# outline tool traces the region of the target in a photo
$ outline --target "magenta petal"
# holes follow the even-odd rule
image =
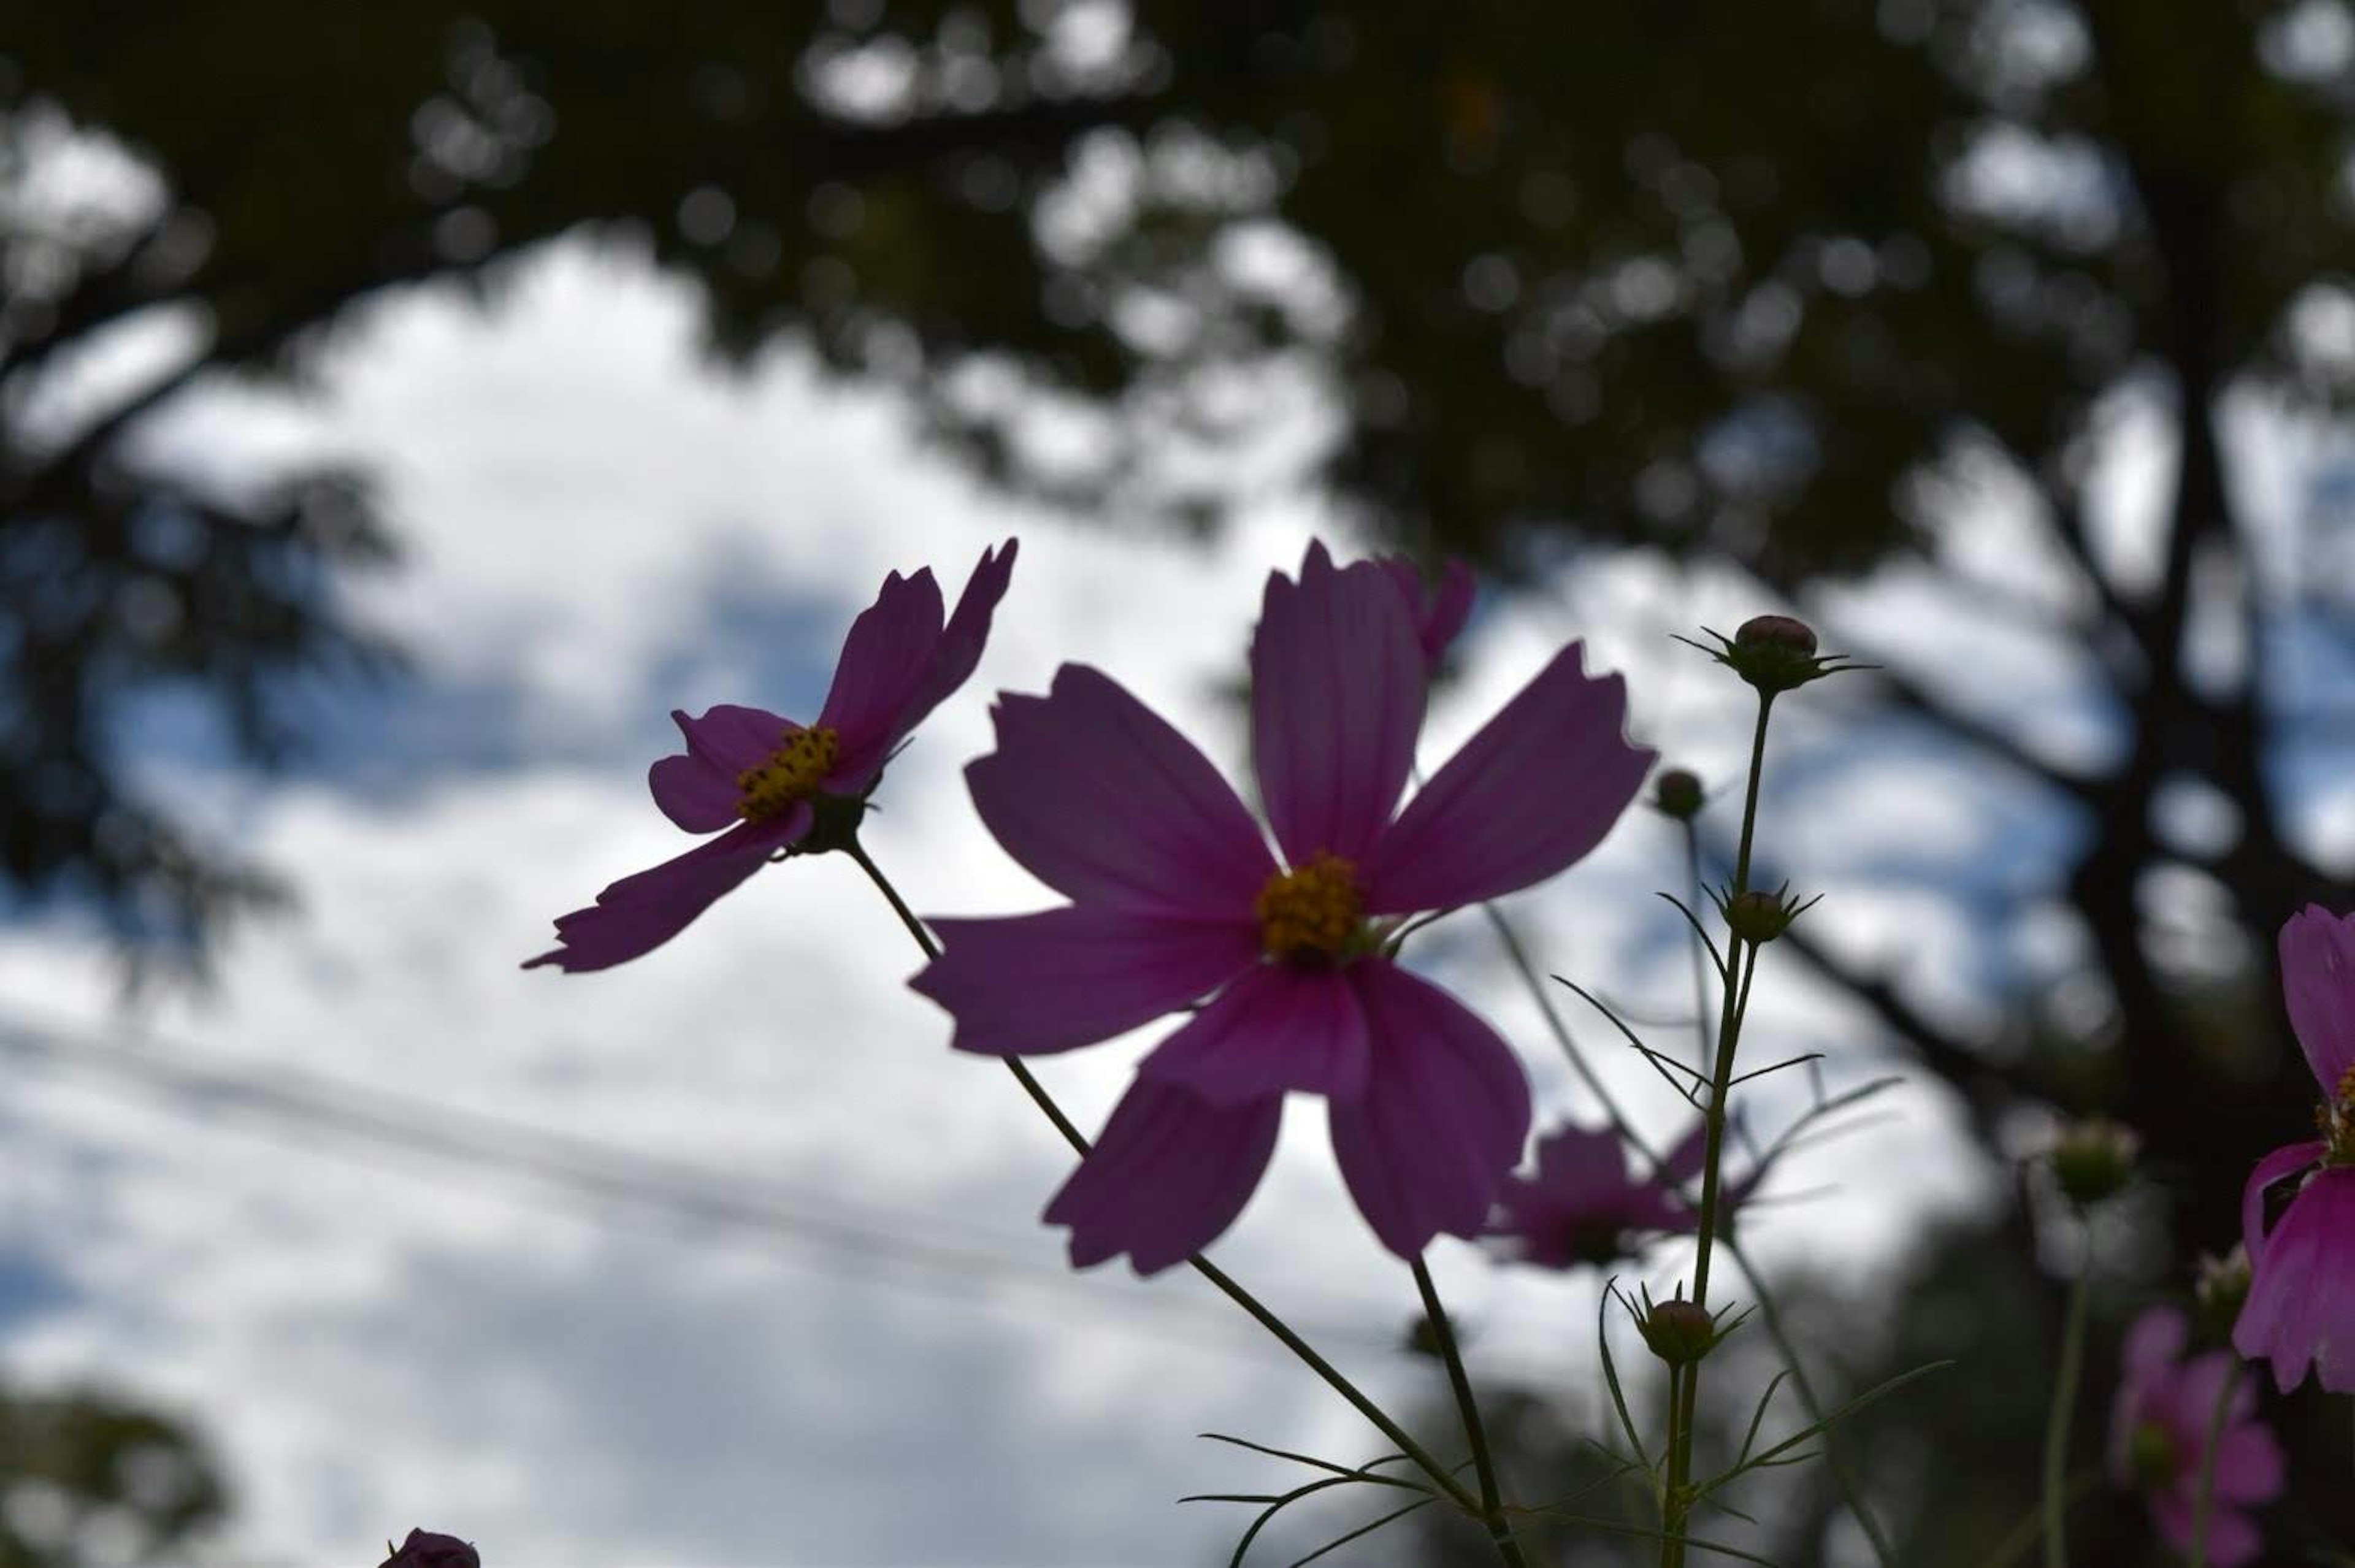
[[[2188,1323],[2183,1312],[2162,1306],[2147,1308],[2137,1317],[2130,1328],[2122,1349],[2122,1364],[2129,1375],[2137,1379],[2153,1379],[2170,1374],[2190,1341]]]
[[[723,773],[692,754],[665,756],[655,763],[649,772],[649,786],[658,806],[674,824],[689,832],[709,833],[740,821],[738,807],[742,796],[733,775]]]
[[[2355,1170],[2333,1169],[2321,1172],[2295,1198],[2267,1243],[2264,1260],[2254,1264],[2250,1294],[2233,1332],[2233,1344],[2246,1359],[2270,1360],[2277,1387],[2285,1393],[2303,1381],[2309,1365],[2318,1371],[2326,1391],[2355,1392]]]
[[[922,676],[892,725],[890,745],[917,727],[941,702],[964,684],[975,669],[988,639],[995,610],[1009,585],[1018,542],[1009,539],[1000,549],[986,551],[968,580],[944,630],[935,642]]]
[[[2320,1139],[2278,1148],[2259,1160],[2244,1186],[2243,1213],[2244,1247],[2253,1268],[2262,1262],[2267,1243],[2263,1223],[2265,1194],[2272,1187],[2294,1174],[2319,1162],[2328,1147]]]
[[[1277,1137],[1283,1100],[1278,1095],[1231,1109],[1214,1107],[1183,1088],[1139,1080],[1123,1095],[1092,1151],[1050,1202],[1044,1221],[1071,1228],[1070,1255],[1074,1267],[1087,1267],[1126,1253],[1138,1275],[1150,1275],[1196,1254],[1223,1232],[1243,1208],[1268,1164]]]
[[[2274,1433],[2265,1425],[2245,1419],[2241,1424],[2228,1426],[2219,1439],[2215,1467],[2214,1488],[2218,1499],[2243,1504],[2263,1504],[2279,1496],[2286,1482],[2286,1456]]]
[[[2286,1007],[2297,1039],[2317,1080],[2328,1095],[2335,1095],[2342,1077],[2355,1065],[2355,920],[2337,918],[2317,905],[2311,905],[2285,923],[2279,934],[2278,948]]]
[[[757,871],[771,853],[807,832],[813,811],[805,802],[769,822],[747,824],[661,865],[614,882],[599,894],[596,905],[560,916],[556,923],[559,946],[525,963],[525,968],[551,965],[571,973],[602,969],[640,956],[674,937],[713,902]]]
[[[1455,908],[1509,892],[1549,878],[1584,856],[1604,837],[1636,792],[1656,754],[1625,741],[1625,692],[1621,677],[1593,678],[1583,674],[1580,644],[1570,644],[1435,774],[1374,845],[1362,869],[1367,911],[1376,914]]]
[[[1087,666],[1065,665],[1046,699],[1007,693],[995,709],[998,748],[966,768],[967,784],[984,822],[1007,850],[1041,881],[1078,901],[1218,919],[1250,919],[1253,901],[1276,868],[1255,823],[1231,786],[1190,742],[1111,678]]]
[[[1356,861],[1390,817],[1411,769],[1428,684],[1423,660],[1405,603],[1380,566],[1364,561],[1338,571],[1319,544],[1311,545],[1298,582],[1271,573],[1251,652],[1254,760],[1268,819],[1287,859],[1297,867],[1323,852]]]
[[[1356,1100],[1333,1102],[1329,1118],[1334,1150],[1353,1198],[1385,1246],[1404,1258],[1415,1258],[1441,1231],[1469,1239],[1477,1236],[1520,1152],[1529,1124],[1529,1090],[1519,1062],[1490,1027],[1444,990],[1379,959],[1350,966],[1371,1037],[1372,1057],[1365,1090]]]
[[[2232,1509],[2212,1506],[2207,1531],[2207,1562],[2214,1568],[2239,1568],[2254,1559],[2261,1549],[2262,1539],[2253,1521]],[[2193,1504],[2186,1498],[2167,1494],[2149,1497],[2150,1511],[2163,1536],[2178,1552],[2190,1552],[2193,1536]]]
[[[894,724],[923,681],[943,629],[943,597],[929,568],[904,579],[896,571],[887,577],[874,603],[857,617],[846,637],[828,695],[817,723],[837,731],[841,748],[834,778],[841,793],[854,793],[869,778],[898,735]]]
[[[1267,963],[1248,971],[1190,1021],[1162,1042],[1139,1066],[1139,1078],[1187,1086],[1215,1105],[1231,1106],[1294,1090],[1348,1099],[1363,1089],[1369,1058],[1366,1022],[1349,979],[1338,970]]]
[[[1470,568],[1461,560],[1449,559],[1436,586],[1427,586],[1418,567],[1406,557],[1391,556],[1378,562],[1407,603],[1428,670],[1436,670],[1447,650],[1467,623],[1475,601],[1476,581]]]
[[[695,719],[677,709],[671,715],[687,743],[689,757],[728,779],[767,760],[800,726],[780,716],[760,709],[735,705],[718,705]]]
[[[1020,917],[932,920],[944,948],[941,955],[911,981],[911,987],[944,1007],[954,1018],[954,1047],[985,1054],[1024,1055],[1061,1051],[1109,1038],[1191,1002],[1256,963],[1259,954],[1256,930],[1246,923],[1222,925],[1095,908],[1070,907]]]

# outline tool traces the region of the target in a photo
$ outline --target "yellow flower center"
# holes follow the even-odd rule
[[[764,762],[737,774],[736,783],[741,795],[737,809],[741,817],[756,823],[774,816],[814,794],[824,778],[833,770],[840,749],[837,731],[826,727],[812,727],[787,732],[783,744]]]
[[[1278,959],[1332,958],[1343,955],[1362,927],[1361,906],[1351,861],[1322,853],[1301,867],[1273,875],[1254,901],[1254,912],[1261,924],[1263,951]]]
[[[2318,1107],[2315,1115],[2317,1126],[2328,1145],[2323,1162],[2329,1167],[2355,1166],[2355,1066],[2342,1074],[2331,1100]]]

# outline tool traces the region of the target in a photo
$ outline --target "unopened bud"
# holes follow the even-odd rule
[[[1789,926],[1798,911],[1779,895],[1762,890],[1751,890],[1728,900],[1723,910],[1730,929],[1738,939],[1760,945],[1778,938]]]
[[[2222,1342],[2229,1339],[2249,1293],[2252,1273],[2244,1245],[2237,1243],[2222,1257],[2202,1253],[2198,1262],[2194,1287],[2194,1303],[2202,1330],[2211,1338]]]
[[[2182,1457],[2175,1438],[2167,1428],[2155,1422],[2145,1422],[2131,1430],[2126,1446],[2126,1457],[2130,1470],[2144,1487],[2164,1488],[2179,1483],[2182,1474]]]
[[[2063,1193],[2081,1208],[2097,1203],[2123,1190],[2132,1179],[2141,1140],[2134,1132],[2105,1117],[2092,1117],[2066,1127],[2054,1143],[2050,1156],[2052,1171]]]
[[[454,1537],[413,1528],[399,1549],[388,1548],[391,1554],[380,1568],[482,1568],[474,1547]]]
[[[1812,657],[1818,646],[1817,635],[1806,624],[1793,617],[1778,614],[1762,614],[1744,622],[1736,631],[1734,641],[1738,648],[1772,648]]]
[[[1664,815],[1676,820],[1689,820],[1699,813],[1704,802],[1704,792],[1700,779],[1691,772],[1682,769],[1669,769],[1659,774],[1656,782],[1655,806]]]
[[[1647,1346],[1658,1359],[1673,1369],[1697,1362],[1709,1353],[1720,1337],[1715,1320],[1705,1307],[1680,1297],[1651,1304],[1638,1320],[1638,1328]]]
[[[1851,666],[1836,656],[1819,656],[1817,634],[1804,623],[1787,615],[1766,613],[1743,622],[1731,639],[1711,631],[1718,646],[1704,649],[1732,670],[1768,699]]]

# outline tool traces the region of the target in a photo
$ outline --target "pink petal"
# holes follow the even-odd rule
[[[1355,1101],[1333,1101],[1328,1119],[1339,1168],[1359,1206],[1385,1246],[1404,1258],[1414,1258],[1440,1231],[1469,1239],[1477,1236],[1520,1152],[1529,1124],[1529,1089],[1518,1060],[1490,1027],[1445,991],[1384,961],[1367,959],[1349,967],[1371,1035],[1372,1057],[1365,1090]]]
[[[1191,743],[1111,678],[1086,666],[1066,665],[1058,672],[1049,698],[1005,694],[995,710],[998,748],[966,768],[968,785],[984,822],[1010,855],[1048,885],[1075,900],[1111,907],[1183,913],[1198,918],[1250,919],[1253,901],[1276,869],[1256,825],[1232,789]]]
[[[2214,1568],[2240,1568],[2258,1555],[2263,1541],[2254,1523],[2239,1511],[2212,1505],[2207,1531],[2207,1562]],[[2162,1534],[2179,1552],[2190,1552],[2193,1536],[2191,1501],[2171,1495],[2153,1495],[2148,1500],[2151,1512]]]
[[[560,916],[556,923],[559,946],[525,963],[526,969],[549,964],[572,973],[602,969],[640,956],[677,935],[709,905],[758,870],[772,853],[807,832],[813,813],[807,803],[802,803],[768,822],[750,823],[656,867],[614,882],[599,894],[596,905]]]
[[[1657,754],[1624,740],[1625,690],[1621,677],[1590,678],[1582,672],[1581,645],[1570,644],[1436,773],[1373,845],[1361,869],[1368,912],[1394,913],[1459,907],[1524,888],[1560,872],[1599,843],[1634,795]]]
[[[893,733],[886,748],[914,730],[941,702],[964,684],[976,667],[988,639],[995,609],[1008,588],[1018,543],[1009,539],[1000,549],[985,552],[965,586],[943,632],[936,641],[920,679],[891,727]]]
[[[1193,1001],[1259,961],[1258,933],[1249,923],[1213,924],[1129,912],[1069,907],[1020,917],[931,920],[944,947],[942,955],[911,981],[911,987],[943,1006],[954,1017],[954,1048],[986,1054],[1029,1055],[1065,1051],[1110,1038]]]
[[[2322,1171],[2295,1198],[2267,1243],[2264,1258],[2254,1265],[2250,1295],[2233,1331],[2233,1344],[2246,1359],[2270,1360],[2277,1387],[2285,1393],[2303,1381],[2310,1365],[2316,1369],[2327,1392],[2355,1392],[2355,1171],[2333,1169]]]
[[[767,760],[800,726],[764,709],[734,705],[718,705],[691,720],[684,710],[674,709],[671,715],[687,743],[689,757],[731,781],[739,773]]]
[[[1251,652],[1254,759],[1266,814],[1287,859],[1297,867],[1323,852],[1356,861],[1389,818],[1408,777],[1424,704],[1427,676],[1414,628],[1400,593],[1378,564],[1361,561],[1337,571],[1320,544],[1311,544],[1299,581],[1271,573]]]
[[[817,723],[837,731],[841,748],[835,773],[827,781],[840,793],[856,793],[869,779],[898,736],[893,725],[922,684],[943,630],[943,597],[929,568],[904,579],[896,571],[888,576],[874,603],[854,620],[838,658],[832,685]]]
[[[2171,1372],[2189,1342],[2188,1321],[2182,1312],[2168,1306],[2149,1307],[2136,1318],[2124,1342],[2121,1360],[2125,1369],[2137,1380],[2165,1376]]]
[[[1164,1041],[1139,1065],[1139,1078],[1186,1086],[1214,1105],[1231,1106],[1295,1090],[1347,1099],[1364,1087],[1369,1053],[1366,1022],[1351,983],[1341,970],[1263,963],[1247,971],[1190,1021]]]
[[[2217,1498],[2240,1504],[2263,1504],[2279,1497],[2286,1484],[2286,1456],[2273,1431],[2260,1423],[2251,1421],[2227,1427],[2220,1438],[2215,1465],[2214,1488]],[[2192,1482],[2196,1488],[2196,1460]]]
[[[2262,1261],[2267,1243],[2263,1223],[2265,1194],[2273,1186],[2297,1172],[2318,1163],[2327,1150],[2327,1144],[2320,1139],[2278,1148],[2259,1160],[2244,1186],[2243,1211],[2244,1246],[2253,1269]]]
[[[1627,1185],[1625,1157],[1618,1134],[1612,1127],[1587,1128],[1567,1124],[1538,1142],[1537,1184],[1561,1196],[1581,1196]]]
[[[2286,1003],[2297,1039],[2318,1083],[2328,1095],[2335,1095],[2341,1078],[2355,1065],[2355,922],[2333,916],[2318,905],[2311,905],[2284,924],[2277,939]]]
[[[1044,1221],[1071,1228],[1070,1256],[1074,1267],[1087,1267],[1126,1253],[1137,1275],[1151,1275],[1201,1252],[1233,1221],[1254,1189],[1273,1153],[1282,1115],[1280,1095],[1233,1108],[1215,1108],[1182,1088],[1139,1079],[1117,1104],[1093,1148],[1050,1203]]]
[[[1476,581],[1470,568],[1462,560],[1450,558],[1436,586],[1427,585],[1416,563],[1404,556],[1383,557],[1379,563],[1406,602],[1428,669],[1435,671],[1448,649],[1468,621],[1475,598]]]
[[[1664,1155],[1660,1174],[1665,1180],[1682,1186],[1697,1181],[1703,1173],[1706,1160],[1708,1125],[1705,1118],[1697,1122],[1674,1148]]]
[[[722,774],[692,755],[669,755],[656,761],[649,770],[649,788],[658,806],[674,824],[689,832],[709,833],[739,822],[738,804],[742,796],[732,775]]]

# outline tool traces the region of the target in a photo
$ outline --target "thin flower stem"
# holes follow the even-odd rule
[[[1447,1468],[1257,1297],[1199,1253],[1188,1260],[1195,1271],[1242,1309],[1362,1414],[1461,1509],[1478,1518],[1484,1515],[1480,1503]],[[935,940],[862,846],[855,838],[845,850],[879,891],[929,960],[941,954]],[[1001,1058],[1027,1094],[1075,1151],[1084,1157],[1092,1147],[1019,1059]]]
[[[1729,924],[1725,959],[1727,979],[1720,1016],[1709,1098],[1704,1109],[1704,1156],[1691,1298],[1697,1307],[1707,1309],[1710,1269],[1719,1225],[1726,1105],[1751,986],[1757,965],[1758,944],[1745,942]],[[1680,1568],[1685,1559],[1683,1538],[1689,1515],[1692,1451],[1698,1415],[1700,1362],[1696,1360],[1684,1369],[1683,1425],[1670,1449],[1668,1500],[1670,1513],[1663,1546],[1662,1568]],[[1729,903],[1748,891],[1774,691],[1761,688],[1748,773],[1736,865],[1726,896]]]
[[[1479,906],[1497,935],[1509,963],[1538,1006],[1551,1035],[1624,1143],[1638,1156],[1657,1179],[1668,1184],[1689,1205],[1691,1200],[1668,1179],[1664,1157],[1642,1136],[1588,1060],[1508,917],[1491,902]],[[1744,1285],[1760,1306],[1760,1320],[1792,1375],[1792,1384],[1811,1423],[1821,1424],[1828,1413],[1782,1320],[1765,1278],[1729,1229],[1722,1244],[1742,1275]],[[1893,1546],[1863,1499],[1862,1491],[1838,1444],[1838,1433],[1825,1432],[1826,1457],[1846,1504],[1872,1545],[1880,1568],[1896,1568]],[[1706,993],[1700,997],[1702,1018],[1707,1017]]]
[[[2045,1568],[2067,1568],[2065,1476],[2070,1435],[2079,1390],[2094,1269],[2091,1221],[2088,1216],[2086,1253],[2083,1268],[2070,1289],[2060,1360],[2047,1426],[2043,1456],[2043,1538]]]
[[[1977,1563],[1976,1568],[2009,1568],[2034,1547],[2043,1529],[2044,1505],[2041,1498]],[[2097,1470],[2084,1470],[2069,1481],[2062,1506],[2072,1508],[2096,1487],[2102,1477]]]
[[[1507,1568],[1528,1568],[1506,1515],[1497,1473],[1475,1394],[1460,1354],[1453,1328],[1424,1261],[1418,1256],[1411,1265],[1434,1341],[1440,1350],[1470,1445],[1480,1489],[1483,1520]]]
[[[2207,1568],[2209,1528],[2212,1513],[2217,1463],[2222,1435],[2243,1367],[2237,1354],[2229,1352],[2231,1358],[2206,1426],[2198,1471],[2193,1509],[2189,1568]]]
[[[1689,946],[1693,960],[1695,999],[1695,1028],[1698,1039],[1697,1061],[1708,1061],[1711,1056],[1712,1038],[1709,1014],[1709,984],[1710,962],[1700,931],[1694,930]],[[1696,822],[1689,816],[1679,824],[1686,857],[1689,906],[1697,912],[1703,905],[1703,885],[1699,830]]]

